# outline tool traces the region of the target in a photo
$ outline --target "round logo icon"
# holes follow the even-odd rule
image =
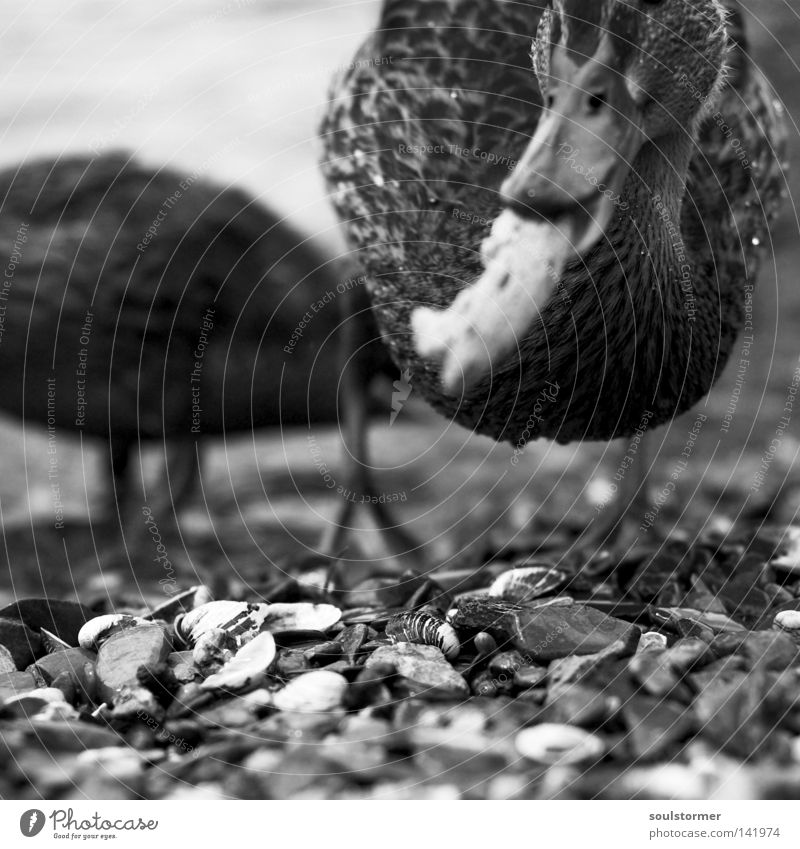
[[[38,835],[42,830],[46,821],[44,813],[40,810],[36,809],[30,809],[22,814],[20,818],[20,830],[22,834],[28,837],[32,837]]]

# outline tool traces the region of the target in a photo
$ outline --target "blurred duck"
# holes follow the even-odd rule
[[[143,166],[123,153],[89,158],[80,156],[39,160],[0,172],[0,227],[9,264],[0,286],[0,408],[55,433],[70,431],[107,440],[116,505],[154,501],[151,510],[181,508],[194,489],[198,467],[198,441],[206,436],[250,430],[263,426],[336,421],[338,376],[334,358],[341,310],[335,299],[355,286],[307,239],[242,190],[218,187],[197,176]],[[129,475],[132,455],[144,443],[162,443],[170,458],[168,479],[144,495],[135,495]],[[361,366],[370,372],[374,358],[361,358]]]

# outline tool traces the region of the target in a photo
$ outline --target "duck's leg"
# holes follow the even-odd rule
[[[134,566],[126,536],[132,529],[133,505],[135,501],[131,470],[131,457],[133,449],[133,441],[127,437],[110,436],[108,442],[108,485],[107,507],[103,512],[103,517],[93,532],[96,548],[97,563],[101,571],[129,575]]]
[[[166,443],[164,455],[165,463],[163,476],[158,482],[155,489],[162,496],[159,502],[165,512],[174,513],[176,523],[179,512],[187,505],[196,489],[200,471],[199,445],[194,442],[172,440]]]
[[[336,558],[346,550],[350,526],[356,512],[356,494],[371,486],[368,457],[368,391],[361,379],[364,374],[357,374],[356,362],[350,362],[341,377],[340,396],[342,449],[344,469],[342,476],[345,497],[339,501],[333,522],[325,531],[318,547],[323,555]],[[347,362],[347,357],[342,357],[342,363]]]
[[[649,435],[644,433],[632,462],[626,467],[613,500],[600,506],[598,513],[575,542],[572,551],[579,553],[582,561],[588,564],[604,552],[612,553],[611,561],[622,559],[642,540],[644,535],[641,526],[648,508],[648,474],[650,462]],[[629,455],[630,449],[628,442],[621,447],[621,460]],[[616,468],[624,468],[620,462]]]
[[[119,516],[120,522],[127,510],[131,498],[130,487],[131,489],[130,478],[131,454],[133,445],[132,441],[126,437],[110,437],[109,446],[112,496],[112,521]]]
[[[180,513],[190,502],[198,487],[201,466],[200,445],[193,439],[188,441],[172,439],[163,443],[163,463],[155,482],[146,486],[148,515],[144,524],[151,526],[143,541],[143,546],[155,553],[162,556],[159,583],[162,587],[174,589],[188,582],[200,582],[209,586],[217,597],[222,597],[227,588],[227,577],[209,564],[200,562],[204,559],[201,551],[192,545],[191,535],[187,536],[180,523]],[[153,521],[158,522],[158,538],[151,538]],[[139,510],[138,522],[142,524],[142,511]],[[163,558],[168,553],[168,565]],[[131,521],[137,521],[135,514]]]
[[[326,556],[339,557],[345,550],[352,520],[360,502],[366,505],[380,531],[389,554],[395,556],[410,554],[424,561],[421,544],[399,524],[386,504],[379,502],[380,492],[374,481],[369,460],[368,435],[370,407],[369,392],[370,384],[380,369],[379,360],[386,355],[373,331],[370,313],[358,311],[359,303],[355,297],[345,306],[346,314],[343,324],[340,351],[340,361],[342,365],[339,404],[344,458],[343,487],[345,495],[338,508],[333,524],[325,531],[319,545],[320,552]]]
[[[177,585],[178,578],[193,576],[194,571],[185,552],[177,522],[177,513],[191,491],[197,476],[197,458],[194,445],[167,444],[165,470],[155,484],[147,486],[133,468],[134,440],[113,437],[109,440],[111,483],[113,489],[112,512],[106,530],[110,539],[102,545],[98,555],[101,569],[120,573],[149,594],[159,587],[165,592]]]

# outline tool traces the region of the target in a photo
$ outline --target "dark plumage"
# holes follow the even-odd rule
[[[131,451],[142,440],[161,440],[184,447],[192,467],[199,437],[272,425],[336,419],[338,373],[330,366],[339,315],[337,287],[347,282],[310,242],[242,190],[218,187],[198,176],[144,166],[122,154],[37,161],[0,172],[0,229],[3,255],[12,258],[0,287],[0,408],[33,422],[109,439],[119,486]]]
[[[779,163],[783,141],[779,111],[761,75],[748,59],[739,16],[725,26],[723,6],[714,0],[622,3],[615,0],[556,0],[552,3],[481,0],[386,0],[378,27],[334,84],[322,132],[325,150],[322,168],[347,235],[364,266],[377,322],[398,369],[410,369],[414,385],[439,412],[478,432],[515,443],[530,438],[607,440],[633,433],[649,410],[653,427],[687,410],[708,392],[727,361],[744,318],[745,287],[754,277],[783,183]],[[582,219],[594,198],[561,160],[531,141],[545,116],[551,117],[556,148],[565,126],[591,129],[599,120],[610,144],[635,124],[642,137],[623,170],[619,203],[588,250],[573,255],[547,303],[509,355],[461,395],[443,391],[439,363],[419,357],[410,328],[412,311],[423,305],[444,309],[483,273],[480,246],[501,210],[511,207],[521,218]],[[596,74],[600,91],[574,91],[587,74]],[[534,401],[555,386],[556,396],[531,417]],[[581,114],[562,114],[565,103],[580,97]],[[550,111],[543,111],[543,92],[553,98]],[[566,178],[576,190],[567,197]]]

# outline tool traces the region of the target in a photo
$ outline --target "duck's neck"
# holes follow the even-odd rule
[[[688,132],[680,131],[647,144],[635,161],[625,194],[631,208],[619,216],[614,244],[628,246],[628,270],[633,279],[643,284],[639,293],[642,299],[656,297],[664,306],[663,317],[676,345],[680,340],[720,325],[720,320],[736,323],[734,315],[720,315],[721,281],[731,290],[741,284],[738,274],[728,267],[724,274],[718,272],[723,248],[720,241],[725,222],[721,221],[719,206],[713,216],[705,214],[710,198],[687,196],[686,186],[689,168],[696,142]]]
[[[662,285],[667,285],[673,276],[670,272],[692,260],[682,227],[682,216],[686,179],[692,152],[692,139],[686,134],[680,135],[676,133],[661,140],[658,144],[649,141],[636,159],[624,194],[631,209],[621,216],[618,223],[625,244],[638,246],[650,254],[653,269]]]

